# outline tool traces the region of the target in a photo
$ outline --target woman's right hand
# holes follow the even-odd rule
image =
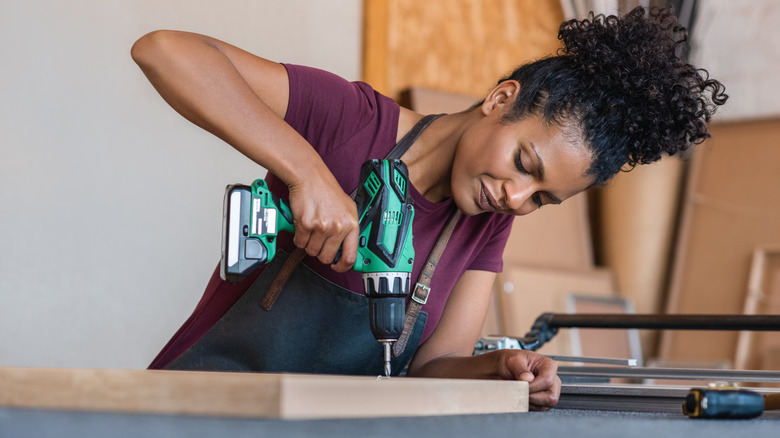
[[[317,258],[322,264],[332,264],[332,268],[338,272],[346,272],[352,268],[356,260],[359,229],[357,207],[353,199],[343,191],[331,174],[328,172],[320,178],[309,174],[289,186],[289,202],[293,214],[295,230],[294,243],[297,247],[305,249],[307,254]],[[332,263],[341,249],[338,263]]]

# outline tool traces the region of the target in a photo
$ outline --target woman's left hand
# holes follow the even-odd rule
[[[557,365],[555,361],[532,351],[507,349],[494,351],[472,357],[473,349],[483,327],[496,274],[488,271],[468,270],[463,274],[450,295],[438,326],[427,340],[421,344],[409,366],[407,375],[414,377],[435,377],[452,378],[522,380],[529,383],[529,409],[534,410],[547,410],[555,406],[560,396],[561,382],[557,375]]]
[[[548,410],[556,405],[560,396],[561,386],[561,381],[557,374],[558,366],[556,362],[544,356],[534,352],[525,350],[500,350],[494,353],[499,354],[498,371],[499,377],[506,380],[521,380],[529,383],[529,409],[534,410]]]

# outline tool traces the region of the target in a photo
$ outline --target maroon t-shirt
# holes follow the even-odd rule
[[[393,100],[380,94],[364,82],[350,82],[322,70],[286,64],[289,77],[290,96],[285,120],[314,147],[346,192],[351,193],[358,184],[360,166],[365,160],[385,157],[396,143],[399,107]],[[428,338],[438,324],[450,293],[465,270],[501,271],[503,264],[502,254],[511,228],[513,216],[486,213],[474,216],[462,215],[432,277],[430,297],[422,310],[429,314],[421,342]],[[216,268],[201,299],[193,313],[149,367],[162,368],[190,347],[220,319],[251,285],[260,273],[260,269],[242,282],[233,284],[222,281]],[[455,207],[451,198],[438,203],[429,202],[412,186],[411,191],[415,206],[413,228],[415,259],[412,282],[416,280],[439,234]],[[327,279],[356,293],[364,293],[361,274],[356,272],[337,273],[314,258],[306,257],[303,262]],[[281,197],[288,197],[286,185],[270,173],[265,178],[271,190]],[[278,247],[292,252],[292,235],[283,232],[277,241]]]

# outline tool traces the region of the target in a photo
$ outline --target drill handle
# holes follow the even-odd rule
[[[220,265],[220,275],[223,280],[237,283],[244,279],[253,271],[273,258],[276,252],[276,238],[279,231],[283,230],[294,232],[292,213],[288,203],[272,194],[265,181],[259,178],[250,186],[237,184],[228,186],[225,193],[223,215],[222,250]]]
[[[293,217],[288,201],[281,199],[271,192],[265,180],[257,179],[252,185],[252,201],[249,237],[256,239],[264,246],[266,254],[264,263],[274,259],[276,251],[276,237],[280,231],[294,232]]]

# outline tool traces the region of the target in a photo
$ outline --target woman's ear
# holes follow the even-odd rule
[[[520,85],[518,81],[514,80],[506,80],[495,86],[487,95],[481,109],[484,115],[488,115],[493,111],[504,107],[513,102],[520,89]]]

